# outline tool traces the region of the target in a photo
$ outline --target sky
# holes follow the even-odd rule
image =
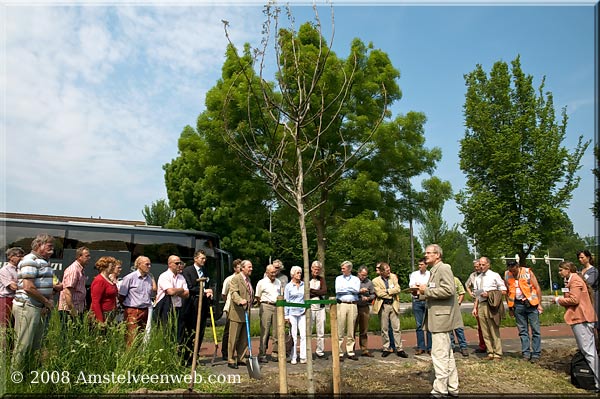
[[[163,166],[178,156],[177,141],[185,125],[195,126],[198,115],[203,111],[205,94],[219,79],[227,43],[222,21],[227,19],[232,40],[240,49],[246,41],[258,47],[265,18],[261,1],[231,0],[227,2],[189,1],[184,2],[130,1],[125,5],[95,0],[56,3],[41,1],[25,5],[15,0],[0,0],[2,46],[0,84],[2,90],[0,186],[0,211],[117,219],[143,220],[142,208],[166,196]],[[594,190],[593,149],[595,134],[595,61],[594,0],[575,3],[530,1],[526,5],[513,1],[490,3],[465,0],[460,3],[383,1],[375,4],[350,0],[333,4],[335,34],[332,47],[339,57],[347,57],[351,40],[356,37],[386,52],[401,75],[398,82],[404,96],[391,107],[393,117],[412,111],[424,112],[428,119],[425,127],[426,147],[440,146],[444,155],[433,175],[450,182],[455,193],[464,188],[466,179],[459,167],[459,142],[465,133],[463,107],[466,89],[464,76],[480,64],[488,73],[496,61],[510,62],[520,55],[523,72],[533,76],[536,90],[545,76],[545,90],[553,93],[557,116],[565,106],[569,119],[564,146],[573,150],[580,134],[592,141],[578,173],[582,180],[567,211],[577,233],[583,237],[597,234],[591,210]],[[306,3],[292,2],[296,26],[315,17],[312,8]],[[462,223],[462,216],[452,200],[444,207],[444,216],[449,226]],[[331,6],[319,6],[318,11],[324,26],[324,37],[331,44]],[[412,182],[419,188],[419,178]]]

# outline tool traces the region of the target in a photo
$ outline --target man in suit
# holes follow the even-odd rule
[[[248,259],[241,262],[241,272],[232,278],[230,284],[230,288],[231,300],[229,312],[229,319],[230,323],[228,349],[228,367],[235,369],[240,365],[245,365],[244,357],[248,344],[247,340],[245,312],[249,311],[253,302],[254,295],[250,278],[253,265]]]
[[[192,365],[193,357],[194,341],[198,310],[199,295],[203,295],[201,314],[201,322],[200,326],[198,347],[200,351],[203,340],[210,305],[213,298],[213,293],[212,289],[204,289],[203,293],[200,293],[200,286],[197,280],[202,277],[208,277],[204,267],[207,258],[204,250],[198,250],[194,256],[194,265],[187,266],[182,273],[188,287],[189,295],[182,305],[181,319],[179,325],[182,330],[179,335],[182,341],[184,353],[184,358],[188,366]],[[209,284],[207,280],[204,284]]]
[[[451,346],[449,333],[455,329],[463,326],[457,299],[455,282],[451,266],[442,262],[442,248],[435,243],[426,247],[425,257],[426,263],[431,266],[429,283],[419,285],[418,293],[425,296],[427,303],[427,315],[424,328],[432,333],[432,350],[431,355],[435,373],[435,378],[431,393],[433,397],[458,396],[459,380],[455,360]]]
[[[380,269],[381,274],[373,280],[373,284],[376,297],[373,307],[373,312],[379,314],[381,323],[383,347],[382,357],[387,357],[394,351],[390,348],[389,331],[389,323],[391,322],[394,340],[396,344],[396,352],[399,357],[407,358],[408,354],[403,349],[401,334],[399,315],[400,309],[400,304],[398,296],[401,290],[396,275],[391,273],[390,265],[385,262],[380,262]]]

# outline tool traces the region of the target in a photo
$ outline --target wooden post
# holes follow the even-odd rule
[[[196,280],[199,282],[198,309],[196,324],[195,336],[194,343],[194,349],[192,366],[191,375],[191,381],[189,386],[188,391],[192,392],[194,387],[196,372],[196,367],[198,355],[199,347],[199,339],[201,320],[202,301],[204,293],[204,285],[207,278],[203,277]]]
[[[339,347],[339,336],[337,320],[337,303],[335,303],[330,305],[330,323],[331,339],[331,343],[333,362],[332,368],[333,384],[333,395],[340,395],[340,389],[341,377],[340,370]],[[331,300],[335,300],[336,298],[332,296]]]
[[[279,382],[279,393],[286,396],[288,392],[287,375],[286,350],[285,324],[284,311],[284,306],[276,306],[277,318],[277,325],[278,347],[278,360]],[[277,298],[278,301],[283,301],[284,297],[280,294]]]

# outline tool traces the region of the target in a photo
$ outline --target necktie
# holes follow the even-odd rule
[[[247,288],[249,296],[249,298],[252,298],[253,296],[253,291],[248,278],[245,277],[245,281]]]

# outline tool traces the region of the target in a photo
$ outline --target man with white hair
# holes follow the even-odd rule
[[[507,291],[503,278],[497,273],[490,269],[490,259],[486,257],[481,257],[479,262],[481,273],[475,281],[475,292],[476,298],[472,314],[479,318],[484,339],[488,354],[488,360],[501,360],[503,353],[500,332],[500,321],[504,312],[502,297]]]
[[[431,266],[429,282],[419,285],[417,292],[425,297],[427,304],[427,315],[424,328],[432,333],[432,349],[431,354],[435,375],[431,393],[432,397],[458,396],[459,382],[457,370],[453,352],[451,346],[449,333],[455,329],[463,326],[460,310],[456,296],[456,287],[451,266],[442,262],[442,249],[438,244],[427,245],[425,252],[426,263]]]
[[[277,328],[276,305],[277,297],[281,291],[281,284],[280,280],[276,278],[277,271],[273,265],[269,264],[266,268],[266,276],[258,282],[255,292],[255,296],[259,304],[260,334],[259,356],[258,357],[259,362],[264,363],[268,363],[266,352],[272,328],[273,332],[273,349],[272,361],[277,361],[278,346],[277,337]]]
[[[53,269],[48,261],[54,251],[54,238],[47,234],[38,234],[31,244],[32,251],[19,262],[17,270],[17,288],[12,309],[15,325],[14,331],[15,341],[11,367],[13,371],[21,369],[30,358],[38,355],[46,329],[51,310],[54,308]],[[34,367],[30,362],[27,366]]]
[[[134,264],[136,270],[125,276],[119,289],[119,300],[124,309],[124,318],[126,322],[127,328],[126,340],[127,346],[131,346],[139,331],[145,330],[148,318],[149,309],[152,305],[151,295],[155,289],[156,284],[150,272],[151,266],[151,262],[149,258],[145,256],[138,256],[135,261]]]
[[[354,351],[355,342],[354,335],[354,329],[358,313],[357,305],[360,288],[360,282],[359,278],[351,274],[353,265],[351,261],[344,261],[341,265],[341,275],[337,276],[335,281],[336,299],[339,304],[337,314],[338,318],[339,350],[340,361],[343,361],[344,349],[343,343],[345,337],[346,343],[345,348],[348,359],[354,360],[358,360]]]

